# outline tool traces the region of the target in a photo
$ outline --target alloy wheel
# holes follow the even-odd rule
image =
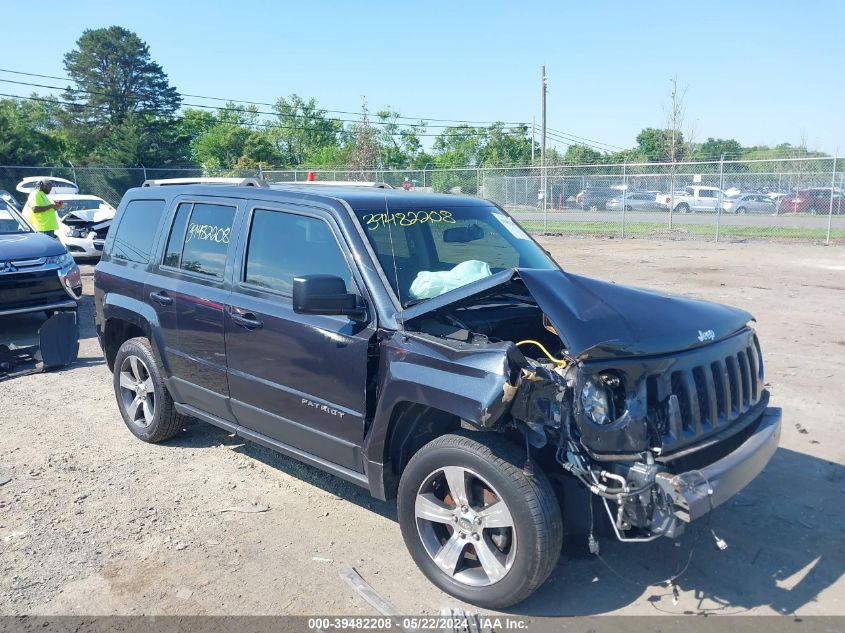
[[[489,586],[501,580],[511,568],[516,556],[516,537],[513,518],[505,502],[492,485],[472,470],[457,466],[449,466],[437,470],[428,476],[419,489],[415,502],[415,514],[418,533],[424,548],[441,571],[460,583],[476,587]]]
[[[132,423],[142,428],[148,427],[155,420],[155,393],[154,386],[149,369],[142,358],[134,355],[129,355],[123,361],[120,368],[119,383],[120,399],[123,407]]]

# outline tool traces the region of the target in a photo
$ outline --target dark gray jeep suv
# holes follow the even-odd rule
[[[547,578],[559,558],[563,533],[562,510],[568,520],[589,518],[596,504],[621,542],[670,537],[735,494],[760,473],[778,447],[781,410],[768,407],[761,350],[748,313],[720,305],[623,287],[564,272],[500,207],[480,199],[360,187],[272,185],[249,180],[240,184],[166,184],[131,189],[123,198],[95,275],[97,333],[113,376],[119,409],[129,430],[145,442],[160,442],[181,431],[183,415],[198,418],[363,486],[379,499],[397,498],[399,522],[408,550],[424,574],[446,592],[482,607],[501,608],[525,599]],[[595,548],[591,519],[585,528]]]

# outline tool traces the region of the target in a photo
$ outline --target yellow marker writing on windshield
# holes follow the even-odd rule
[[[434,223],[446,222],[447,223],[457,223],[450,211],[442,210],[434,210],[430,211],[413,211],[390,213],[377,213],[364,215],[363,218],[368,230],[373,230],[391,224],[395,226],[402,226],[406,227],[421,223],[429,222]]]

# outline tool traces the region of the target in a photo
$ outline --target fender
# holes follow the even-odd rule
[[[164,370],[165,377],[169,378],[171,374],[169,366],[166,360],[166,356],[163,352],[165,343],[162,337],[160,324],[157,313],[149,304],[129,296],[113,293],[104,293],[102,304],[103,321],[107,324],[109,320],[116,319],[130,323],[140,328],[151,343],[152,350],[160,367]]]
[[[453,345],[431,337],[396,333],[390,338],[382,342],[379,377],[380,393],[372,424],[361,449],[368,462],[368,472],[373,472],[387,461],[387,441],[392,431],[391,424],[396,407],[405,403],[422,404],[456,416],[462,420],[483,429],[495,428],[508,408],[514,391],[508,389],[517,366],[511,358],[516,349],[511,342],[482,345]]]

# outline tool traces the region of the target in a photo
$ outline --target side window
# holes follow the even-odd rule
[[[111,256],[117,259],[140,263],[148,263],[154,239],[165,208],[165,200],[133,200],[125,207],[121,220],[115,231],[111,249]]]
[[[168,239],[163,264],[171,267],[178,268],[180,264],[186,229],[189,216],[193,207],[193,203],[180,203]]]
[[[218,279],[223,278],[230,235],[235,213],[235,207],[203,203],[181,203],[178,208],[168,240],[163,264],[168,266]]]
[[[348,291],[354,292],[355,288],[349,268],[333,232],[327,223],[321,219],[289,213],[262,209],[256,209],[253,214],[248,241],[243,281],[248,284],[291,295],[294,277],[313,274],[326,274],[338,276],[344,280]]]

